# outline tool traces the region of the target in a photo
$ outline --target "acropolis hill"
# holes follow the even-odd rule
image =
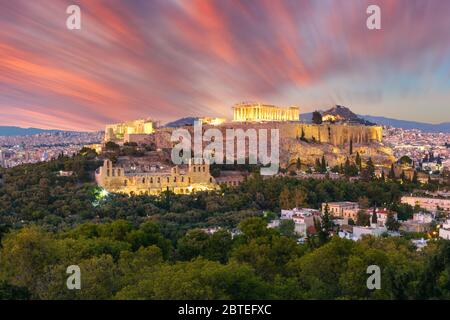
[[[257,103],[240,103],[233,106],[233,121],[220,118],[201,118],[204,130],[214,127],[222,132],[224,137],[227,129],[257,129],[279,129],[280,137],[280,165],[285,168],[300,158],[303,164],[309,164],[313,165],[316,160],[324,155],[330,166],[343,163],[348,158],[352,159],[358,152],[364,160],[370,158],[378,165],[388,166],[395,160],[390,148],[385,147],[382,142],[383,133],[381,126],[363,124],[341,118],[334,114],[331,118],[325,111],[323,119],[331,120],[318,124],[304,123],[300,121],[300,108],[296,106],[282,108],[272,105]],[[139,144],[153,144],[158,149],[169,149],[174,146],[170,139],[174,128],[155,128],[149,125],[149,119],[145,120],[146,127],[151,128],[152,133],[147,133],[142,128],[142,121],[131,121],[120,125],[108,126],[105,141],[113,141],[120,144],[127,142],[135,142]],[[339,107],[330,110],[346,111],[353,115],[347,108]],[[193,131],[192,126],[183,126],[189,131]],[[137,128],[132,127],[134,123],[139,124]],[[350,154],[350,145],[352,145],[352,154]],[[117,133],[113,130],[117,129]]]

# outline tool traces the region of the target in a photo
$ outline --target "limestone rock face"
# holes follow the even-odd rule
[[[324,143],[309,143],[297,140],[298,139],[287,139],[280,142],[280,166],[285,168],[292,164],[296,163],[298,157],[303,164],[314,165],[317,158],[320,159],[324,156],[330,167],[345,163],[347,158],[354,160],[358,151],[363,161],[367,161],[370,157],[376,165],[383,166],[389,166],[396,160],[391,149],[378,142],[374,142],[361,145],[353,145],[353,154],[349,155],[349,145],[343,146],[336,146]]]

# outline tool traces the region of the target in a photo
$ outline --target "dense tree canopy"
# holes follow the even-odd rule
[[[373,179],[370,165],[367,179],[359,181],[337,180],[303,180],[287,177],[264,178],[255,173],[237,188],[224,188],[215,192],[201,192],[190,195],[177,195],[167,192],[159,196],[129,196],[105,193],[93,184],[93,171],[99,164],[93,153],[87,152],[72,158],[60,157],[52,162],[21,166],[1,171],[0,198],[0,299],[300,299],[393,299],[450,298],[449,282],[450,276],[450,243],[445,241],[433,241],[420,253],[406,238],[378,238],[366,237],[356,243],[330,235],[330,217],[323,217],[318,227],[320,240],[299,244],[293,234],[293,224],[283,223],[280,228],[267,229],[267,221],[283,208],[302,207],[320,208],[321,203],[335,201],[360,201],[366,207],[374,205],[392,207],[402,220],[411,217],[414,208],[398,204],[402,193],[411,191],[418,186],[410,182],[388,181]],[[367,265],[379,265],[382,271],[382,290],[371,291],[366,287]],[[81,268],[82,290],[68,290],[66,286],[68,265],[77,265]],[[74,175],[67,177],[57,175],[60,170],[74,171]],[[357,224],[368,224],[368,216],[361,217]],[[398,228],[393,222],[391,229]]]

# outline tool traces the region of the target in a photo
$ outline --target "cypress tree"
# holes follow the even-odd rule
[[[414,171],[413,177],[412,179],[412,183],[414,184],[418,184],[418,176],[417,171]]]
[[[362,162],[359,152],[357,152],[355,160],[356,165],[358,166],[360,171],[362,171]]]
[[[396,178],[394,167],[394,164],[392,164],[391,167],[388,177],[389,179],[393,180],[397,179]]]
[[[315,164],[315,171],[317,172],[321,172],[321,163],[319,159],[320,158],[317,158]]]
[[[372,222],[373,224],[377,224],[377,216],[376,211],[376,207],[375,205],[373,210],[372,217]]]
[[[322,156],[321,167],[321,172],[323,173],[327,172],[327,166],[326,161],[324,155]]]
[[[350,175],[350,163],[349,158],[347,158],[345,164],[344,169],[344,173],[348,178]]]
[[[321,218],[320,227],[318,231],[318,235],[320,244],[324,244],[329,238],[332,225],[332,224],[329,213],[329,207],[327,203],[322,214]]]
[[[403,169],[400,177],[400,178],[402,182],[406,182],[406,176],[404,171]]]

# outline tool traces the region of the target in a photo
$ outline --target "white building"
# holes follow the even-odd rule
[[[431,224],[433,222],[434,218],[432,214],[430,214],[419,212],[421,213],[414,213],[413,217],[414,218],[409,220],[401,222],[400,230],[407,232],[426,232],[430,230]]]
[[[223,228],[219,227],[212,227],[210,228],[206,228],[200,229],[204,232],[210,235],[212,235]]]
[[[293,220],[295,227],[295,231],[298,235],[302,236],[306,236],[308,228],[314,226],[314,219],[320,219],[320,211],[315,209],[307,208],[295,208],[291,210],[281,210],[281,220]]]
[[[422,213],[414,213],[413,216],[413,221],[419,222],[422,223],[430,223],[434,220],[433,215],[420,212]]]
[[[278,228],[280,225],[280,221],[279,219],[275,219],[268,223],[267,228]]]
[[[343,230],[341,231],[339,231],[338,236],[341,238],[347,239],[355,241],[359,240],[353,235],[353,233]]]
[[[294,232],[298,235],[302,237],[306,236],[307,234],[307,224],[305,223],[295,223]]]
[[[449,240],[450,240],[450,219],[447,219],[446,221],[439,230],[439,236],[444,239]]]
[[[294,215],[307,217],[305,216],[314,216],[312,215],[320,216],[320,211],[316,209],[306,208],[294,208],[290,210],[286,210],[282,209],[281,212],[281,219],[291,219]]]
[[[380,236],[383,234],[388,232],[387,228],[383,227],[375,226],[368,227],[362,226],[353,226],[353,237],[357,239],[358,240],[364,235]]]
[[[391,213],[392,213],[394,219],[397,220],[398,220],[397,213],[393,212],[391,212],[386,208],[377,208],[376,207],[375,212],[377,216],[377,222],[378,226],[383,227],[384,227],[386,222],[390,212]],[[370,216],[370,219],[372,219],[372,216],[374,212],[374,210],[375,209],[371,208],[367,210],[367,212]]]
[[[64,177],[69,177],[73,175],[73,171],[66,171],[60,170],[58,174],[59,176]]]
[[[417,250],[417,251],[421,251],[423,248],[427,246],[427,242],[430,240],[426,240],[422,238],[420,239],[414,239],[410,241],[416,246]]]
[[[449,212],[450,212],[450,199],[441,198],[421,197],[409,196],[405,196],[401,198],[401,202],[405,204],[408,204],[414,207],[417,205],[426,210],[432,212],[436,212],[439,208],[444,211]]]
[[[443,166],[442,162],[439,162],[436,161],[432,162],[423,162],[422,165],[422,170],[432,173],[432,172],[441,171],[442,171],[443,167]]]

